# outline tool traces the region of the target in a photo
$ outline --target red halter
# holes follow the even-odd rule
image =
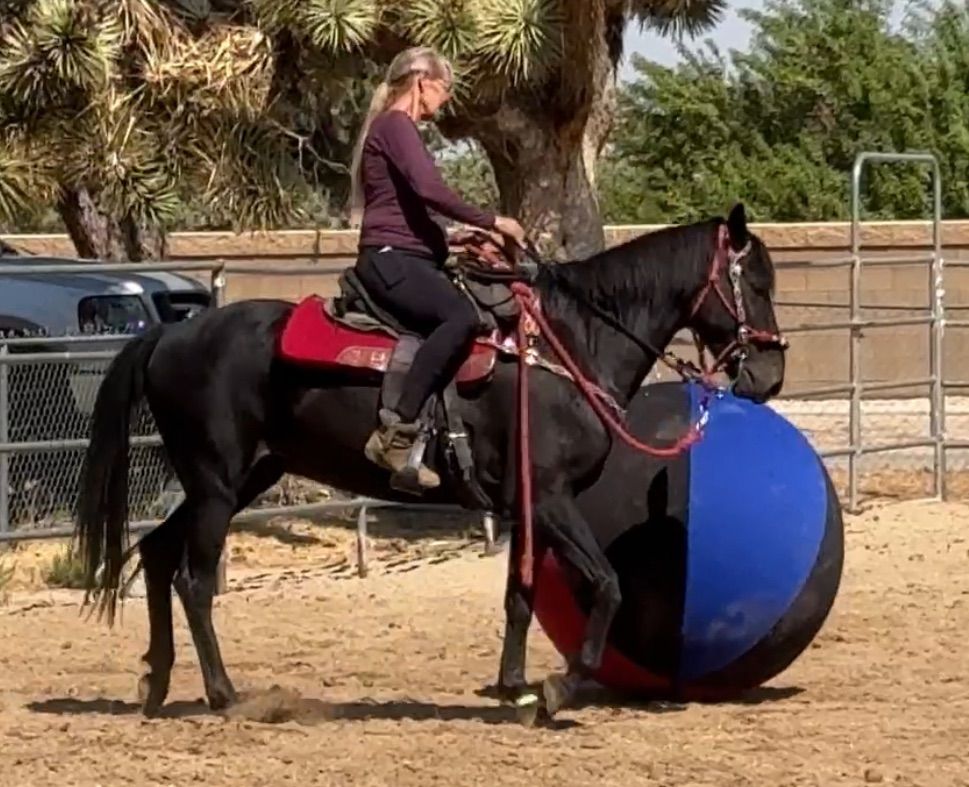
[[[740,251],[734,251],[730,245],[729,231],[726,225],[721,225],[718,231],[717,244],[707,282],[694,299],[690,317],[695,317],[711,290],[715,291],[724,307],[737,323],[736,336],[715,358],[711,366],[704,365],[707,374],[712,374],[721,369],[732,358],[740,356],[741,363],[746,357],[746,349],[750,344],[775,345],[783,349],[788,347],[788,340],[780,334],[754,328],[748,324],[742,288],[743,262],[752,248],[750,239]],[[721,287],[722,272],[725,266],[732,290],[732,302],[724,293]],[[695,329],[691,329],[701,362],[703,362],[705,348]]]

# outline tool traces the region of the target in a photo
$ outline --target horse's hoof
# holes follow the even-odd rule
[[[211,710],[216,712],[225,710],[237,702],[237,695],[233,687],[229,686],[214,690],[208,695],[208,703]]]
[[[513,683],[504,683],[500,677],[496,684],[484,690],[483,696],[490,696],[498,700],[501,705],[512,707],[516,706],[521,699],[530,693],[533,693],[527,684],[522,681],[517,681]]]
[[[553,674],[546,678],[542,687],[544,706],[550,718],[554,717],[559,711],[570,703],[578,684],[578,679],[570,674]]]
[[[158,688],[155,684],[150,673],[146,673],[139,678],[137,690],[137,696],[142,708],[143,715],[148,718],[153,718],[158,715],[164,703],[167,692]]]
[[[537,694],[530,692],[525,692],[513,700],[506,701],[514,707],[518,723],[525,727],[530,728],[537,726],[548,718],[543,702]]]

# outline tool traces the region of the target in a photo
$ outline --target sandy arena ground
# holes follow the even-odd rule
[[[200,703],[201,681],[180,609],[176,617],[177,661],[167,718],[144,721],[133,702],[147,631],[143,598],[128,600],[123,621],[113,630],[79,616],[77,591],[31,590],[31,565],[49,557],[54,545],[26,545],[3,558],[17,561],[17,574],[0,617],[0,785],[423,785],[795,785],[969,785],[969,657],[964,643],[969,623],[969,505],[883,501],[846,520],[848,549],[842,593],[821,636],[794,666],[746,702],[717,706],[589,706],[564,713],[564,730],[523,729],[479,691],[494,680],[503,618],[501,600],[505,556],[479,558],[480,543],[439,531],[417,540],[374,529],[373,571],[366,580],[355,577],[351,533],[345,526],[286,525],[277,533],[232,535],[229,591],[218,599],[216,621],[230,673],[250,699],[228,717],[212,714]],[[540,677],[561,663],[536,624],[530,646],[530,677]]]

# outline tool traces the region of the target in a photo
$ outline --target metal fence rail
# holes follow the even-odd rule
[[[851,254],[842,258],[782,263],[784,268],[840,268],[849,270],[848,303],[783,301],[783,305],[848,309],[848,318],[824,322],[803,322],[783,328],[788,335],[833,331],[848,331],[849,383],[802,389],[785,395],[786,399],[804,400],[841,395],[847,396],[848,443],[818,450],[822,458],[848,460],[848,509],[857,509],[859,462],[864,456],[922,448],[931,448],[935,496],[945,496],[946,449],[969,449],[969,441],[945,439],[945,390],[969,387],[969,381],[945,380],[942,369],[944,327],[969,327],[969,319],[946,320],[943,299],[944,262],[941,245],[941,187],[938,163],[932,154],[914,153],[898,154],[864,153],[857,157],[852,174]],[[0,542],[69,536],[78,471],[87,439],[90,412],[99,380],[117,349],[129,336],[110,335],[0,338]],[[875,257],[862,256],[860,228],[860,183],[865,164],[900,163],[931,167],[933,253]],[[148,409],[143,407],[134,422],[130,499],[135,531],[153,528],[171,507],[174,479]],[[110,263],[4,266],[3,275],[99,271],[130,272],[163,271],[208,273],[213,302],[222,305],[227,278],[236,270],[247,275],[294,276],[336,274],[344,266],[311,264],[253,267],[222,260],[152,264]],[[930,336],[929,371],[906,379],[865,381],[860,354],[864,330],[887,330],[900,326],[927,326]],[[918,388],[929,388],[929,430],[925,437],[873,442],[863,440],[861,400],[874,392]],[[893,304],[861,304],[862,276],[864,268],[917,265],[927,267],[930,299],[924,308]],[[294,515],[357,509],[361,571],[365,569],[366,521],[368,509],[399,506],[385,501],[356,498],[296,506],[248,509],[235,519],[242,521],[287,514]],[[898,318],[864,316],[870,308],[898,312]],[[493,520],[484,521],[486,534],[493,532]],[[403,507],[421,510],[442,508],[413,505]],[[57,350],[42,349],[55,343]]]
[[[848,461],[848,509],[855,510],[858,504],[859,461],[862,456],[925,447],[933,448],[933,469],[934,496],[944,497],[946,476],[945,457],[945,402],[942,364],[945,317],[944,302],[944,264],[941,241],[942,206],[940,169],[936,157],[929,153],[890,153],[864,152],[857,156],[852,170],[851,219],[851,256],[814,263],[787,263],[791,267],[807,267],[850,268],[848,320],[801,324],[785,327],[785,334],[797,334],[841,330],[849,331],[849,383],[795,391],[788,397],[805,398],[845,394],[849,396],[849,439],[847,446],[818,450],[823,458],[845,457]],[[867,163],[928,165],[931,169],[932,189],[932,255],[921,254],[868,257],[861,256],[861,176]],[[929,437],[868,445],[863,442],[861,431],[861,402],[865,394],[877,391],[926,386],[930,388]],[[930,331],[929,375],[910,379],[875,382],[864,382],[861,360],[862,329],[887,329],[925,325]],[[880,305],[863,306],[861,300],[863,270],[867,267],[898,267],[924,263],[928,269],[930,301],[927,314],[908,317],[864,318],[861,311],[866,308],[886,308]]]

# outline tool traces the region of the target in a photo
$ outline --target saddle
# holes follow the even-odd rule
[[[522,278],[516,272],[518,262],[515,252],[492,234],[472,231],[454,235],[449,242],[451,253],[444,272],[467,297],[479,316],[480,332],[456,374],[440,395],[431,395],[419,417],[421,431],[407,463],[415,470],[424,459],[432,434],[443,429],[446,435],[445,448],[450,470],[461,480],[463,503],[471,509],[492,510],[493,504],[476,480],[468,437],[459,413],[459,394],[489,383],[493,373],[501,346],[513,351],[519,308],[509,286],[500,280]],[[393,408],[400,396],[403,380],[423,340],[375,303],[351,267],[338,278],[339,295],[331,298],[309,295],[296,305],[281,332],[277,355],[287,362],[329,370],[341,370],[380,379],[380,407]],[[421,488],[391,478],[393,488],[420,495]]]

